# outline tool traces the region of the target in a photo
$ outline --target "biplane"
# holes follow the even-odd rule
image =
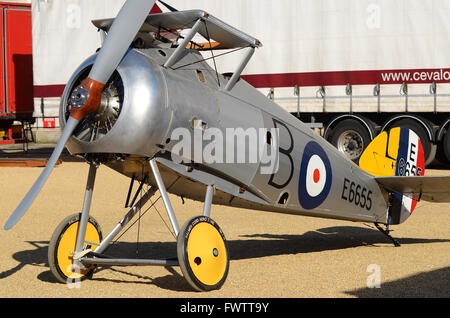
[[[206,291],[220,288],[226,280],[229,268],[229,253],[224,233],[211,216],[212,204],[282,213],[372,223],[397,244],[389,234],[389,225],[401,224],[410,216],[419,200],[449,202],[449,177],[425,177],[424,157],[419,138],[413,131],[401,127],[380,133],[367,148],[357,166],[319,135],[239,77],[256,50],[263,46],[259,40],[231,26],[203,10],[175,11],[148,15],[155,2],[146,0],[127,0],[115,19],[94,20],[93,24],[106,35],[102,47],[77,68],[68,82],[61,99],[60,118],[63,127],[62,134],[44,170],[5,225],[5,229],[11,229],[26,212],[44,185],[65,146],[72,155],[84,158],[89,165],[89,170],[82,211],[63,220],[54,232],[49,244],[48,261],[52,272],[59,281],[66,283],[68,279],[89,277],[97,266],[130,265],[180,266],[184,277],[195,290]],[[111,257],[105,254],[109,245],[158,190],[177,240],[177,257],[173,259],[131,259]],[[131,200],[131,190],[127,198],[129,210],[105,238],[100,231],[98,224],[90,214],[90,208],[97,168],[104,165],[130,178],[130,190],[134,182],[139,182],[142,195]],[[204,202],[204,209],[180,227],[168,193]],[[243,57],[232,73],[219,73],[202,54],[209,53],[212,60],[220,55],[218,50],[230,53],[240,49]],[[182,143],[182,133],[192,136],[193,142]]]

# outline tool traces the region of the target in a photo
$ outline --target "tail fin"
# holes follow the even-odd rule
[[[425,172],[425,164],[423,148],[419,138],[415,132],[407,128],[396,127],[387,132],[385,131],[381,133],[371,142],[362,155],[359,162],[360,168],[376,177],[399,176],[423,176]],[[389,210],[389,224],[399,224],[405,221],[412,213],[417,203],[418,199],[410,193],[398,193],[392,192]]]

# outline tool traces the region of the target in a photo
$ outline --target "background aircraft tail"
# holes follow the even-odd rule
[[[422,193],[421,187],[414,189],[408,186],[413,176],[417,181],[417,176],[423,176],[425,172],[425,164],[423,148],[419,138],[415,132],[407,128],[396,127],[387,132],[385,131],[381,133],[371,142],[362,155],[359,162],[361,168],[375,177],[376,181],[384,188],[391,193],[388,220],[389,224],[399,224],[405,221],[412,213]]]

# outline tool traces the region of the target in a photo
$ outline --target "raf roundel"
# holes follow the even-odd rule
[[[332,178],[332,171],[330,162],[325,152],[318,143],[311,141],[305,146],[300,168],[299,185],[298,192],[300,205],[306,209],[313,209],[319,206],[327,197],[331,188]]]

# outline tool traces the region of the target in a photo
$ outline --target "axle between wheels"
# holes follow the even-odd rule
[[[216,222],[210,218],[210,212],[214,189],[213,185],[208,185],[206,189],[204,210],[202,215],[196,216],[187,221],[180,230],[165,187],[155,160],[151,159],[149,162],[173,229],[177,238],[177,259],[160,260],[154,259],[132,259],[110,258],[103,253],[112,241],[156,191],[155,187],[151,187],[129,211],[109,234],[103,239],[101,229],[97,221],[89,214],[90,206],[97,167],[96,163],[91,163],[88,178],[82,212],[71,215],[64,219],[55,230],[50,241],[48,255],[49,265],[52,273],[58,281],[64,283],[71,282],[75,279],[83,279],[91,277],[97,266],[132,265],[169,266],[180,266],[182,272],[188,283],[197,291],[207,291],[221,288],[227,278],[229,266],[229,256],[225,236]]]

